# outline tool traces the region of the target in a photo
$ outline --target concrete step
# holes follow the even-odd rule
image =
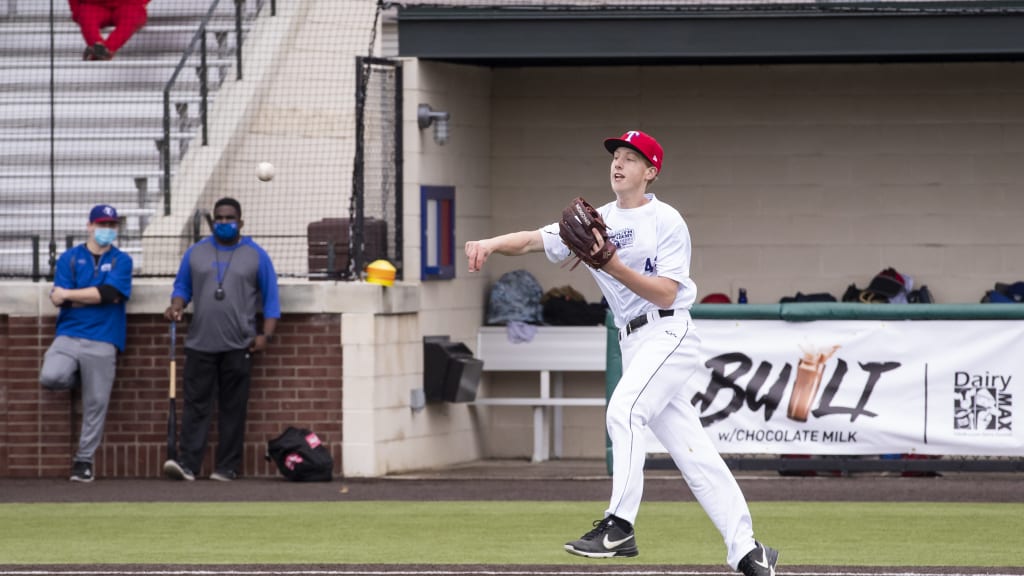
[[[150,162],[153,167],[159,167],[160,156],[157,144],[160,134],[146,134],[126,135],[98,133],[94,135],[83,134],[63,139],[59,138],[52,145],[53,160],[59,165],[74,162],[91,162],[114,169],[125,163],[139,163]],[[30,139],[0,138],[0,165],[15,166],[35,165],[51,158],[51,144],[47,136],[43,135]],[[180,160],[180,144],[171,143],[172,162]],[[178,135],[181,139],[187,136]]]
[[[77,91],[72,94],[62,93],[54,94],[53,101],[56,106],[89,104],[90,103],[126,105],[160,105],[162,111],[163,96],[160,92],[141,92],[133,93],[120,90],[112,91],[83,92]],[[51,101],[49,90],[33,93],[24,93],[13,95],[0,95],[0,108],[8,106],[37,105],[49,106]],[[183,103],[191,105],[197,104],[202,100],[198,93],[186,93],[174,91],[170,95],[170,104]],[[216,92],[211,92],[207,98],[211,100],[215,97]],[[3,114],[17,114],[17,112],[4,111]]]
[[[94,127],[110,131],[123,129],[132,131],[151,130],[163,131],[163,102],[155,102],[148,104],[113,104],[106,102],[84,101],[72,104],[68,103],[53,106],[52,112],[58,132],[77,131]],[[13,106],[0,105],[0,135],[11,132],[36,130],[50,132],[51,108],[48,104]],[[201,106],[198,102],[193,104],[172,105],[169,110],[171,129],[181,129],[183,122],[190,125],[200,121]]]
[[[168,59],[155,66],[138,66],[127,60],[103,62],[87,62],[75,61],[73,66],[59,66],[54,69],[54,82],[59,94],[73,94],[79,92],[93,92],[118,87],[127,92],[139,92],[162,93],[177,64],[177,59]],[[46,92],[50,86],[50,71],[47,63],[37,60],[31,65],[21,65],[6,67],[0,62],[0,94],[11,95],[27,92],[31,93]],[[190,65],[181,71],[174,86],[176,91],[199,93],[199,79],[195,66]],[[221,79],[229,77],[233,65],[226,65],[223,73],[215,68],[209,70],[209,89],[217,88]]]
[[[213,0],[161,0],[150,3],[147,8],[148,21],[153,22],[167,19],[200,21],[208,12]],[[9,16],[12,20],[23,21],[48,21],[50,16],[50,2],[35,0],[0,0],[0,16]],[[231,0],[220,0],[213,16],[219,19],[235,18],[235,3]],[[266,4],[269,9],[269,1],[244,2],[243,18],[253,17],[262,5]],[[55,17],[70,21],[70,10],[66,2],[55,2],[54,11]]]
[[[143,163],[119,162],[115,165],[111,166],[98,165],[94,163],[62,163],[55,166],[53,178],[58,183],[63,180],[78,181],[85,181],[95,179],[118,178],[140,178],[157,179],[161,177],[163,173],[159,167],[147,162]],[[23,179],[30,181],[45,180],[49,182],[51,178],[50,169],[48,158],[39,158],[36,162],[0,171],[0,186],[4,186],[8,181]],[[176,172],[172,163],[172,177]]]
[[[145,121],[140,119],[134,124],[128,123],[123,126],[112,125],[83,119],[80,124],[70,125],[66,123],[61,125],[60,129],[51,134],[49,128],[44,124],[33,126],[16,128],[0,127],[0,150],[6,142],[47,142],[51,140],[58,142],[104,142],[150,140],[155,141],[164,139],[164,131],[160,119],[152,118]],[[167,135],[173,140],[189,140],[196,135],[196,129],[182,129],[178,123],[171,122],[171,132]],[[147,126],[142,124],[152,124]]]
[[[163,202],[158,180],[145,180],[145,194],[136,188],[134,179],[128,178],[111,178],[105,179],[75,180],[60,180],[54,183],[53,200],[60,205],[88,200],[97,203],[107,203],[122,207],[145,205],[151,202]],[[50,198],[50,182],[46,180],[14,179],[0,180],[0,206],[20,206],[33,202],[38,202],[41,197]]]
[[[197,30],[193,29],[175,34],[145,34],[140,32],[133,36],[118,53],[114,61],[127,57],[143,57],[168,53],[182,54],[189,46]],[[51,40],[48,32],[34,33],[19,30],[12,32],[5,29],[3,38],[0,42],[0,58],[14,57],[25,58],[44,56],[48,58],[51,48]],[[81,35],[77,33],[54,35],[52,46],[55,55],[62,59],[76,57],[80,59],[86,45]],[[227,57],[234,53],[237,43],[235,34],[231,32],[218,35],[209,32],[207,39],[207,53],[211,56]]]
[[[155,57],[120,57],[107,61],[84,61],[80,59],[58,59],[52,63],[54,69],[63,71],[67,74],[80,73],[94,73],[99,69],[121,71],[144,69],[168,70],[172,72],[179,65],[180,55],[176,58],[171,54],[164,53]],[[27,70],[44,70],[49,73],[51,63],[49,58],[10,58],[0,60],[0,71]],[[235,60],[231,58],[207,58],[207,68],[229,67],[235,64]],[[185,64],[186,68],[195,69],[201,65],[200,55],[193,54]]]

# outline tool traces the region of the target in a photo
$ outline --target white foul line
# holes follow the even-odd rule
[[[119,570],[91,570],[0,570],[0,576],[100,576],[104,575],[123,576],[269,576],[273,575],[296,576],[606,576],[610,574],[625,576],[735,576],[736,572],[724,571],[660,570],[588,571],[574,570],[561,571],[539,570],[324,570]],[[1000,574],[984,572],[872,572],[827,572],[818,570],[813,572],[785,572],[782,576],[1022,576],[1022,574]]]

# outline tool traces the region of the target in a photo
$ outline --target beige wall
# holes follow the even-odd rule
[[[492,144],[493,232],[536,227],[553,220],[559,208],[577,193],[597,202],[611,199],[602,139],[636,127],[654,134],[666,148],[664,173],[652,191],[681,210],[690,227],[693,243],[693,274],[702,295],[747,287],[752,302],[768,303],[796,292],[828,291],[839,297],[851,282],[863,287],[880,269],[890,266],[928,285],[939,302],[976,302],[995,281],[1020,280],[1024,266],[1020,237],[1011,232],[1024,214],[1024,197],[1017,185],[1024,175],[1024,63],[495,69]],[[525,266],[546,288],[569,283],[595,300],[600,297],[588,275],[580,270],[570,273],[535,256],[493,262],[490,275]]]

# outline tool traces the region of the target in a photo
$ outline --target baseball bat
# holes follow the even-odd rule
[[[169,368],[169,409],[167,425],[167,458],[171,460],[177,460],[176,427],[176,361],[175,357],[176,337],[176,322],[172,320],[170,323],[170,345]]]

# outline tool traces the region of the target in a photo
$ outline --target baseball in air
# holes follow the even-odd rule
[[[271,163],[267,162],[261,162],[257,167],[257,178],[261,181],[266,182],[272,180],[274,176],[274,167]]]

